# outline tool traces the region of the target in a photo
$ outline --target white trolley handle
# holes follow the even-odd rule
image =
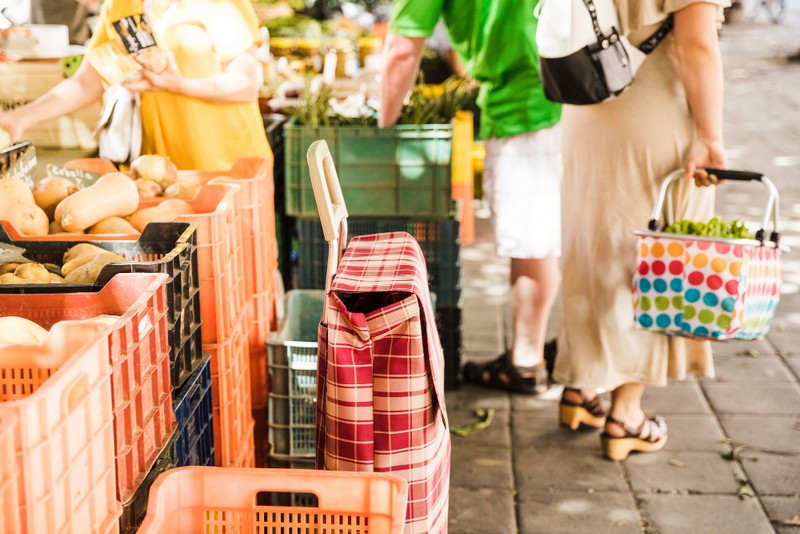
[[[338,177],[329,148],[325,140],[317,140],[312,143],[307,152],[307,158],[310,176],[324,236],[329,245],[329,250],[325,288],[327,294],[332,278],[335,273],[347,242],[347,210]]]
[[[779,207],[779,194],[773,182],[767,177],[760,173],[746,171],[726,170],[707,168],[707,172],[721,180],[746,181],[759,181],[768,189],[768,197],[763,216],[760,229],[756,232],[755,238],[763,244],[766,238],[766,232],[771,223],[772,231],[769,236],[769,240],[777,246],[780,236],[778,229]],[[654,206],[648,226],[649,230],[658,231],[658,221],[662,214],[665,201],[667,205],[667,213],[673,213],[671,198],[668,194],[670,188],[674,182],[684,176],[684,170],[676,170],[668,175],[660,187],[658,197]]]

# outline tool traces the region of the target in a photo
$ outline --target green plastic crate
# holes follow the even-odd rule
[[[360,126],[344,126],[315,128],[295,125],[291,120],[285,127],[285,174],[286,214],[293,216],[316,217],[318,213],[308,170],[306,153],[313,140],[325,139],[333,157],[349,214],[353,216],[389,216],[446,217],[453,213],[455,205],[451,192],[451,159],[453,132],[453,124],[427,125],[403,125],[387,128]]]

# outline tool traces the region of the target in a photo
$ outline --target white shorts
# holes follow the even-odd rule
[[[561,170],[560,149],[561,139],[560,124],[548,128],[507,138],[487,140],[483,177],[483,189],[492,213],[497,256],[521,259],[540,259],[561,256],[561,227],[560,214]]]

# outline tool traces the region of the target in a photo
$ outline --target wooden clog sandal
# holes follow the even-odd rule
[[[613,424],[623,431],[623,435],[618,436],[609,434],[607,430],[601,434],[602,443],[605,456],[615,461],[621,461],[627,458],[631,452],[654,452],[662,449],[666,443],[668,435],[666,422],[662,417],[657,415],[650,418],[646,418],[638,429],[633,429],[624,423],[608,415],[606,419],[606,424]]]
[[[560,424],[569,428],[574,431],[578,429],[581,424],[596,428],[603,428],[609,411],[609,404],[598,395],[591,399],[587,399],[579,389],[565,387],[559,405],[559,410]],[[580,402],[576,402],[572,397],[580,397]],[[573,393],[569,397],[568,393]]]

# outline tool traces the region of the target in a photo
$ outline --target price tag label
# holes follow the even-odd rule
[[[36,152],[35,148],[31,146],[9,166],[7,170],[2,175],[2,177],[9,177],[21,180],[27,184],[30,188],[34,187],[35,183],[33,179],[32,174],[37,164]]]
[[[65,178],[77,184],[83,188],[87,187],[95,183],[100,176],[100,174],[93,172],[80,169],[73,169],[55,165],[49,163],[46,167],[48,176]]]

